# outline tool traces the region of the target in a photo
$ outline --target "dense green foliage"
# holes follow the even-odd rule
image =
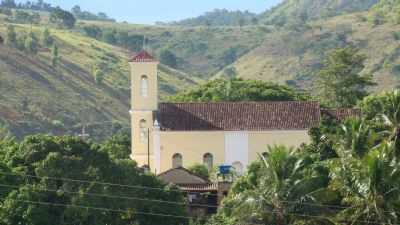
[[[337,121],[326,116],[320,126],[315,128],[310,131],[312,142],[297,149],[291,149],[284,146],[273,146],[268,148],[265,154],[260,155],[260,159],[249,166],[247,174],[237,181],[217,214],[207,223],[211,225],[218,224],[275,224],[279,225],[294,224],[398,224],[400,213],[400,154],[399,136],[400,130],[400,91],[393,91],[367,97],[359,104],[364,114],[359,118],[350,118],[345,121]]]
[[[54,24],[60,27],[64,27],[68,29],[70,29],[74,27],[76,22],[76,19],[73,14],[67,11],[61,9],[61,8],[58,7],[51,12],[49,21]]]
[[[305,100],[309,98],[305,95],[300,93],[289,87],[261,81],[253,80],[246,80],[238,78],[228,79],[230,80],[220,79],[212,80],[194,89],[183,92],[169,98],[170,101],[175,102],[222,102],[226,101],[228,102],[251,101],[284,101]]]
[[[322,1],[308,0],[284,0],[280,4],[265,12],[260,16],[261,21],[268,24],[279,25],[295,24],[302,23],[317,19],[335,16],[344,13],[361,11],[368,10],[372,6],[380,0],[352,0],[348,1],[326,0]]]
[[[207,167],[208,166],[206,166],[202,164],[196,164],[188,168],[189,171],[201,177],[208,179],[210,178],[210,172]]]
[[[20,144],[8,139],[0,141],[0,156],[2,163],[0,167],[1,197],[0,224],[28,224],[33,225],[78,224],[87,225],[110,224],[120,225],[135,224],[151,225],[158,224],[162,225],[185,224],[185,220],[181,218],[166,217],[146,214],[167,214],[179,216],[185,216],[183,205],[172,204],[139,199],[154,199],[166,201],[180,202],[184,201],[180,192],[172,191],[172,187],[166,186],[152,175],[144,174],[131,160],[112,160],[106,152],[113,152],[118,141],[113,140],[101,146],[91,144],[76,138],[43,136],[26,137]],[[142,189],[137,186],[151,187],[153,189]],[[120,184],[125,186],[111,185]]]
[[[359,74],[363,71],[366,57],[358,52],[358,50],[350,47],[341,49],[337,49],[329,53],[324,66],[320,72],[318,85],[320,97],[324,104],[334,107],[351,107],[357,104],[358,101],[368,95],[368,88],[374,85],[371,75],[363,75]]]
[[[379,25],[385,23],[385,22],[400,23],[400,2],[396,0],[380,0],[372,9],[369,16],[370,21],[375,25]]]
[[[83,11],[79,5],[75,5],[71,10],[75,17],[82,20],[92,20],[97,21],[95,20],[102,21],[108,21],[115,22],[115,20],[111,18],[108,17],[105,13],[101,12],[97,14],[92,13],[87,11]]]
[[[214,11],[208,12],[203,15],[193,18],[183,20],[171,23],[172,25],[189,26],[241,26],[245,24],[256,24],[257,16],[256,14],[247,11],[241,12],[243,11],[229,11],[225,9],[215,9]]]

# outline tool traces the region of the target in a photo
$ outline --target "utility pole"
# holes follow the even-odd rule
[[[147,133],[147,146],[148,162],[148,166],[150,172],[150,128],[148,128]]]

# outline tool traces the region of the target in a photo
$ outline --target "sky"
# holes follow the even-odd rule
[[[119,21],[126,21],[131,23],[152,24],[157,21],[168,22],[199,16],[205,12],[218,8],[220,9],[225,8],[229,10],[248,10],[252,12],[259,13],[279,3],[282,0],[46,0],[44,1],[50,3],[54,6],[58,5],[65,9],[70,9],[77,4],[81,6],[82,10],[87,10],[93,12],[104,12],[111,17],[116,19]],[[24,2],[24,0],[20,0],[16,2]]]

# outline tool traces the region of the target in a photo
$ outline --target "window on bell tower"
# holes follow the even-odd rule
[[[143,97],[147,97],[148,95],[148,77],[146,75],[142,75],[141,80],[141,96]]]
[[[139,124],[140,130],[140,139],[141,143],[146,143],[148,138],[147,136],[146,121],[147,120],[142,119],[144,120],[141,120]]]

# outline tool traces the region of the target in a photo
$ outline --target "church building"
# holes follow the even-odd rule
[[[152,172],[158,174],[174,168],[189,167],[195,164],[202,163],[210,168],[221,165],[232,165],[240,175],[250,163],[258,158],[258,154],[266,151],[268,145],[283,145],[297,147],[310,141],[308,134],[308,129],[319,124],[323,110],[318,102],[256,102],[214,103],[159,103],[158,88],[158,62],[147,51],[142,51],[130,60],[131,72],[131,102],[132,150],[131,158],[137,162],[139,166],[149,166]],[[337,118],[342,118],[356,114],[356,110],[348,109],[324,111]]]

